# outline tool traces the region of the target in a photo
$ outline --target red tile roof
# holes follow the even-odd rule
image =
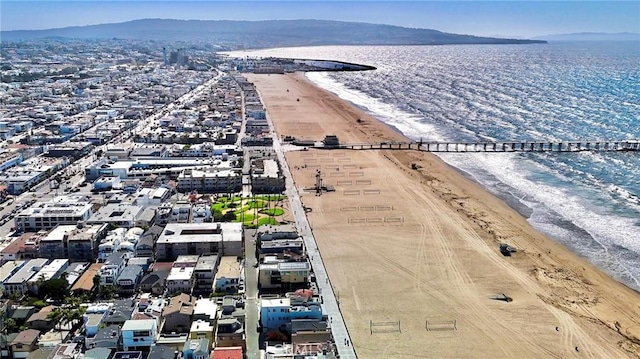
[[[243,351],[241,347],[218,347],[213,350],[212,354],[211,359],[243,359]]]

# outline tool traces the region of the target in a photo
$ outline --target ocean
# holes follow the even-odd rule
[[[286,48],[231,53],[236,56],[267,56],[338,60],[375,66],[378,70],[361,72],[316,72],[306,74],[311,81],[359,107],[415,140],[436,141],[532,141],[640,139],[640,42],[566,43],[526,45],[382,46],[337,46]],[[570,153],[438,153],[442,159],[471,177],[523,214],[535,228],[561,243],[632,288],[640,291],[640,152],[578,152]]]

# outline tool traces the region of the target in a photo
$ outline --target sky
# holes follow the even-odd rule
[[[0,30],[29,30],[121,22],[145,18],[159,18],[213,20],[319,19],[376,23],[434,29],[451,33],[524,38],[555,34],[585,32],[640,32],[640,1],[635,0],[625,1],[387,1],[178,1],[126,1],[122,0],[102,1],[85,0],[64,1],[0,0]]]

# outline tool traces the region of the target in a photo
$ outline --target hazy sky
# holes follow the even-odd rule
[[[502,36],[529,37],[560,33],[587,32],[640,32],[640,1],[423,1],[250,1],[93,1],[89,0],[61,1],[0,0],[0,30],[10,30],[43,29],[79,25],[119,22],[143,18],[161,18],[217,20],[318,19],[367,22],[436,29],[447,32],[485,36]]]

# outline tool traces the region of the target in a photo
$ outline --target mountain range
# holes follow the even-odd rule
[[[551,41],[640,41],[640,33],[632,33],[628,32],[616,33],[587,32],[582,32],[580,33],[557,34],[535,37],[535,39]]]
[[[415,28],[376,24],[322,20],[279,20],[257,21],[193,20],[158,19],[142,19],[119,23],[113,23],[42,30],[24,30],[4,31],[0,33],[2,41],[17,41],[44,38],[104,39],[109,38],[147,40],[186,41],[204,41],[230,48],[259,48],[289,46],[337,45],[432,45],[455,44],[517,44],[546,43],[542,40],[506,39],[447,33],[431,29]]]

